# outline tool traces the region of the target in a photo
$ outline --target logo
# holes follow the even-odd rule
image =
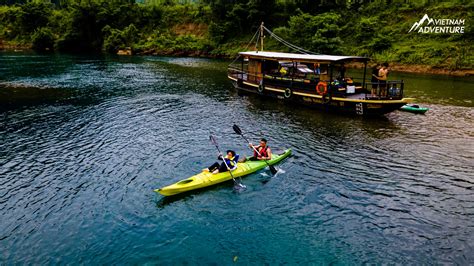
[[[436,19],[430,18],[426,13],[419,21],[414,23],[409,32],[427,33],[444,34],[453,34],[457,33],[460,34],[464,33],[465,23],[465,19]],[[422,25],[427,22],[426,26]]]

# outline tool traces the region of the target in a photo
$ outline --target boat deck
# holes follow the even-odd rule
[[[353,99],[366,99],[366,94],[364,93],[358,93],[354,94],[350,94],[346,95],[346,98]]]

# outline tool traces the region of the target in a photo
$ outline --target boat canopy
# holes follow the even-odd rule
[[[317,62],[338,62],[351,61],[366,62],[370,59],[366,57],[352,56],[347,56],[325,55],[304,54],[288,53],[275,52],[255,51],[248,51],[246,52],[239,52],[239,54],[246,57],[255,58],[267,59],[278,60],[294,61]]]

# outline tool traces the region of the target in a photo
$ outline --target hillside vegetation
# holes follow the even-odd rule
[[[0,47],[31,47],[39,51],[84,52],[103,52],[114,53],[129,46],[135,54],[158,54],[233,57],[237,51],[244,49],[262,21],[279,36],[299,46],[317,53],[371,56],[375,61],[422,65],[444,69],[474,69],[473,43],[474,39],[474,1],[417,1],[375,0],[371,1],[277,0],[252,0],[146,1],[138,3],[134,1],[77,0],[29,1],[0,0]],[[413,24],[421,19],[425,13],[432,18],[465,19],[464,34],[424,34],[416,32],[408,32]],[[277,42],[267,34],[265,41],[267,50],[292,51],[287,47]],[[255,48],[253,43],[249,49]]]

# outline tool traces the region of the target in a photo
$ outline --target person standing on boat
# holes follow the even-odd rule
[[[254,148],[254,155],[252,159],[255,160],[271,160],[271,157],[272,155],[270,147],[267,146],[267,141],[264,137],[260,140],[260,144],[257,146],[256,146],[251,143],[249,145],[253,150]]]
[[[214,173],[215,174],[228,171],[230,169],[231,171],[236,169],[237,168],[237,164],[239,157],[233,150],[227,150],[227,154],[224,158],[220,153],[218,157],[219,160],[223,160],[223,161],[220,165],[217,161],[214,164],[207,168],[203,169],[203,171],[210,172]]]
[[[380,95],[383,96],[387,96],[387,79],[389,72],[388,67],[388,63],[383,63],[381,68],[378,73],[378,78],[381,85],[380,86]]]
[[[372,71],[372,75],[371,80],[372,86],[371,95],[372,97],[377,95],[377,88],[379,84],[379,76],[380,64],[377,64],[373,66]]]
[[[314,74],[319,76],[320,74],[320,65],[319,63],[315,63],[314,66]]]

